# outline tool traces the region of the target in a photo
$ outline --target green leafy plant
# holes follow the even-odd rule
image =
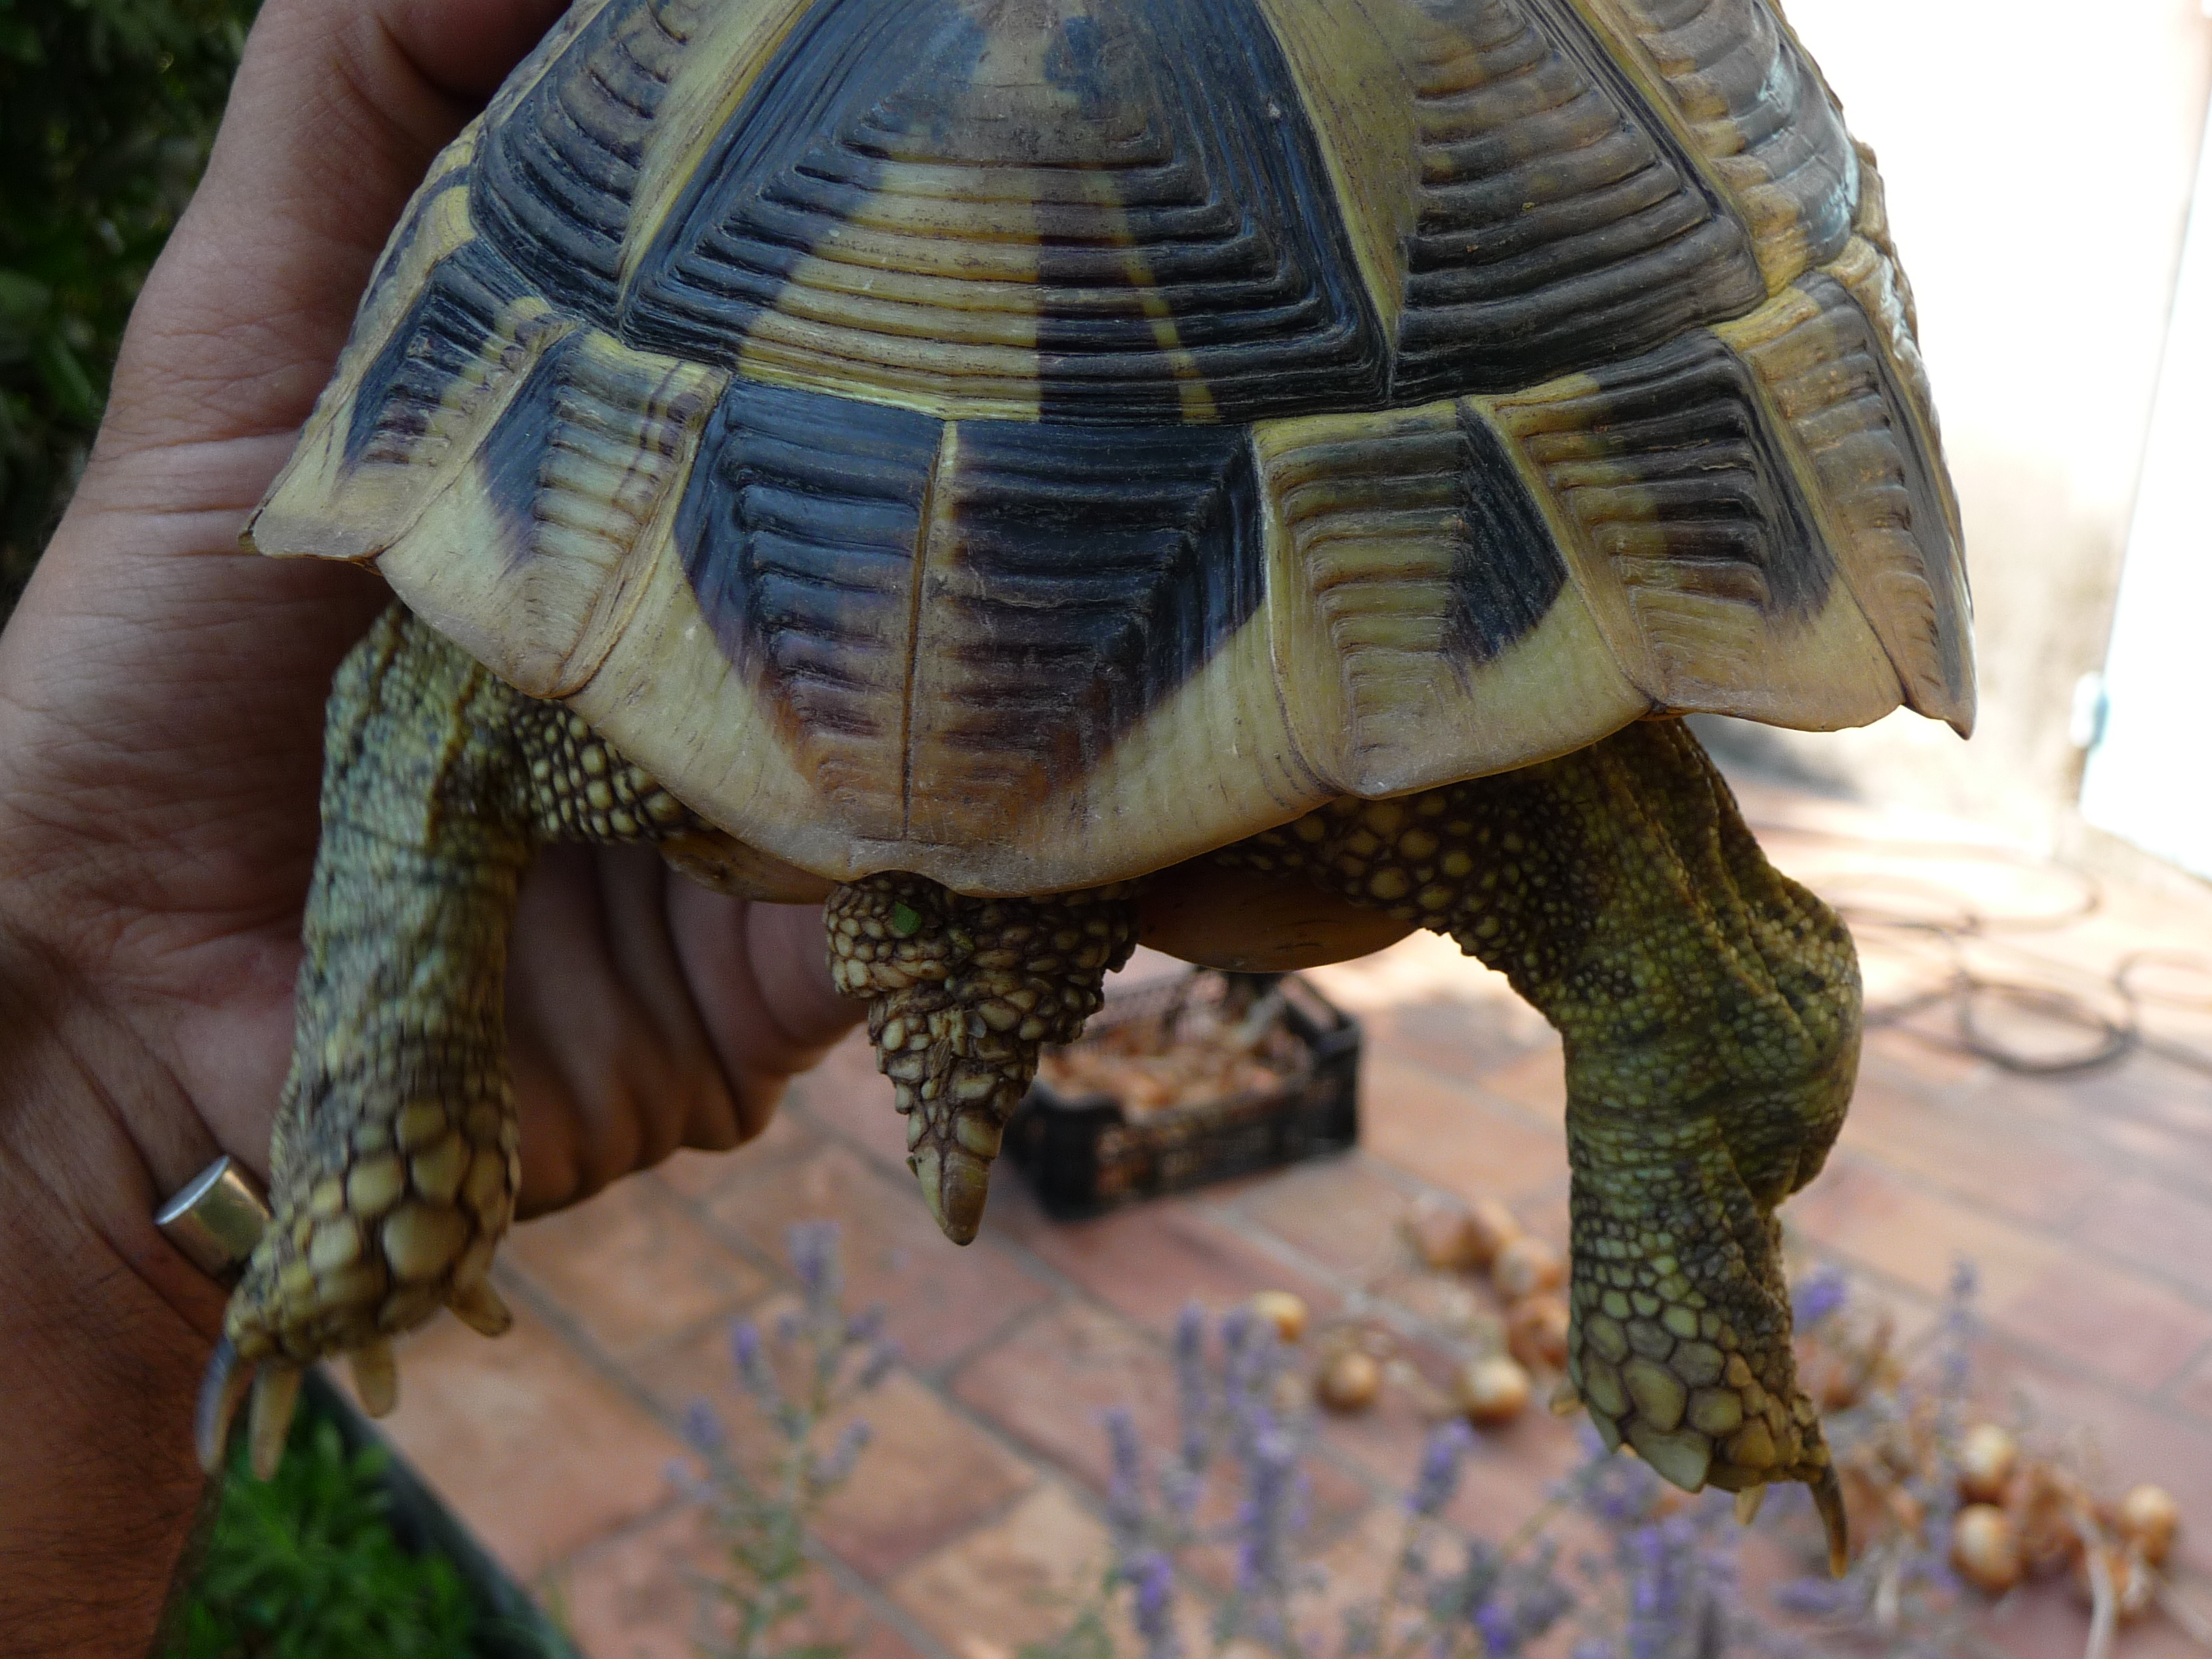
[[[258,0],[0,0],[0,582],[9,598],[21,583],[74,483],[99,422],[116,352],[132,302],[199,179]]]
[[[301,1413],[276,1475],[265,1484],[252,1477],[240,1450],[226,1475],[221,1510],[192,1595],[183,1609],[164,1659],[459,1659],[471,1653],[476,1613],[459,1573],[442,1557],[410,1555],[400,1546],[386,1518],[387,1496],[380,1482],[389,1455],[372,1447],[349,1456],[336,1425],[326,1419]]]

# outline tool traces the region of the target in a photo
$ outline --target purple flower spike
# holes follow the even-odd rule
[[[1500,1602],[1492,1601],[1479,1608],[1473,1622],[1483,1644],[1481,1650],[1485,1659],[1514,1659],[1520,1650],[1522,1644],[1518,1626],[1510,1611]]]
[[[827,1220],[795,1224],[787,1232],[787,1249],[794,1272],[804,1287],[809,1314],[819,1323],[835,1317],[842,1291],[838,1248],[840,1231],[837,1223]]]
[[[812,1472],[812,1478],[817,1486],[825,1487],[840,1484],[848,1478],[860,1456],[872,1438],[872,1430],[866,1421],[856,1420],[847,1426],[827,1455],[817,1461]]]
[[[881,1338],[875,1342],[855,1380],[855,1387],[861,1391],[872,1390],[880,1384],[901,1356],[901,1348],[896,1341]]]
[[[721,1450],[726,1443],[727,1435],[722,1421],[706,1400],[693,1400],[685,1409],[681,1431],[687,1443],[703,1455],[711,1455]]]
[[[1206,1316],[1198,1304],[1186,1304],[1178,1317],[1173,1342],[1179,1425],[1179,1454],[1187,1486],[1194,1486],[1195,1478],[1204,1471],[1211,1455],[1209,1393],[1205,1371]]]
[[[1163,1553],[1154,1549],[1142,1553],[1127,1571],[1133,1588],[1133,1622],[1144,1645],[1145,1659],[1180,1659],[1182,1650],[1175,1623],[1175,1580],[1172,1565]]]
[[[1793,1297],[1793,1312],[1796,1327],[1802,1331],[1813,1328],[1841,1310],[1848,1302],[1849,1286],[1845,1275],[1835,1268],[1822,1268],[1809,1275],[1797,1289]]]
[[[1407,1500],[1409,1510],[1418,1516],[1435,1516],[1450,1502],[1459,1485],[1463,1462],[1474,1443],[1474,1433],[1465,1419],[1455,1418],[1431,1432],[1425,1444],[1415,1486]]]
[[[731,1341],[733,1361],[745,1387],[765,1408],[775,1412],[781,1404],[781,1390],[768,1359],[758,1328],[749,1321],[741,1321],[733,1328]]]
[[[1143,1547],[1146,1516],[1143,1489],[1142,1450],[1133,1418],[1127,1409],[1115,1408],[1103,1413],[1103,1424],[1109,1437],[1111,1470],[1107,1504],[1108,1518],[1117,1553],[1126,1572],[1138,1559]]]

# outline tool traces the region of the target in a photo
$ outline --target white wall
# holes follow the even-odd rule
[[[1856,733],[1745,737],[1798,767],[1876,797],[1899,798],[1978,815],[2044,840],[2068,819],[2081,766],[2067,732],[2075,680],[2101,665],[2212,76],[2212,24],[2192,0],[1788,0],[1789,17],[1844,102],[1850,128],[1880,154],[1899,250],[1918,296],[1921,334],[1966,520],[1981,666],[1981,726],[1969,745],[1909,714]]]

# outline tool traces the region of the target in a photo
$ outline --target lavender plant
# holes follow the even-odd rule
[[[1225,1542],[1235,1549],[1235,1582],[1209,1624],[1212,1652],[1243,1644],[1287,1659],[1515,1659],[1555,1630],[1571,1633],[1573,1659],[1721,1659],[1728,1654],[1791,1659],[1811,1650],[1742,1598],[1735,1507],[1723,1492],[1686,1499],[1639,1462],[1610,1454],[1589,1434],[1584,1462],[1512,1535],[1498,1543],[1459,1536],[1444,1520],[1477,1442],[1466,1423],[1454,1419],[1432,1431],[1403,1503],[1403,1528],[1381,1595],[1352,1608],[1333,1641],[1309,1609],[1322,1579],[1300,1556],[1313,1424],[1285,1387],[1287,1358],[1268,1322],[1241,1310],[1221,1321],[1218,1376],[1207,1367],[1208,1322],[1194,1306],[1182,1313],[1173,1343],[1180,1422],[1175,1448],[1153,1458],[1127,1411],[1105,1414],[1113,1474],[1107,1506],[1113,1559],[1098,1589],[1056,1641],[1024,1650],[1024,1659],[1115,1659],[1109,1608],[1122,1604],[1145,1659],[1188,1659],[1185,1632],[1199,1626],[1179,1615],[1196,1551]],[[1923,1523],[1877,1539],[1841,1582],[1810,1573],[1782,1587],[1777,1606],[1822,1634],[1875,1638],[1896,1659],[1951,1652],[1972,1608],[1947,1565],[1957,1491],[1955,1448],[1966,1419],[1973,1329],[1973,1273],[1960,1265],[1929,1365],[1830,1420],[1839,1457],[1887,1437],[1933,1437],[1936,1455],[1914,1459],[1909,1496]],[[1817,1330],[1846,1314],[1849,1288],[1840,1274],[1825,1271],[1805,1279],[1796,1310],[1801,1330]],[[1602,1544],[1564,1563],[1558,1524],[1571,1514],[1594,1524]],[[1223,1474],[1235,1498],[1233,1520],[1210,1527],[1199,1519],[1210,1484]],[[1794,1490],[1771,1509],[1787,1527],[1806,1505]]]
[[[1831,1415],[1831,1437],[1840,1462],[1863,1453],[1881,1458],[1889,1468],[1904,1472],[1896,1507],[1917,1524],[1893,1524],[1867,1542],[1844,1579],[1808,1574],[1778,1589],[1777,1605],[1826,1633],[1850,1634],[1899,1659],[1948,1653],[1961,1638],[1975,1608],[1950,1565],[1954,1523],[1960,1506],[1958,1457],[1972,1391],[1972,1347],[1979,1327],[1974,1306],[1978,1279],[1970,1262],[1955,1263],[1942,1316],[1935,1331],[1929,1363],[1906,1375],[1894,1389],[1872,1389],[1856,1407]],[[1800,1328],[1811,1328],[1843,1311],[1844,1297],[1839,1284],[1832,1299],[1809,1322],[1800,1306]]]
[[[1299,1554],[1310,1486],[1303,1467],[1313,1439],[1312,1418],[1287,1383],[1286,1356],[1270,1322],[1240,1309],[1222,1320],[1218,1378],[1206,1366],[1207,1320],[1195,1306],[1183,1310],[1174,1339],[1179,1421],[1176,1448],[1151,1465],[1130,1414],[1112,1411],[1104,1418],[1113,1470],[1107,1506],[1113,1557],[1097,1595],[1079,1610],[1059,1639],[1024,1650],[1024,1659],[1092,1659],[1112,1650],[1103,1609],[1121,1598],[1146,1659],[1186,1659],[1180,1602],[1199,1549],[1227,1544],[1235,1554],[1234,1582],[1209,1623],[1212,1651],[1243,1645],[1287,1659],[1510,1659],[1558,1624],[1574,1603],[1555,1571],[1556,1548],[1541,1540],[1522,1557],[1454,1536],[1441,1517],[1456,1490],[1474,1437],[1463,1422],[1447,1423],[1431,1437],[1404,1510],[1403,1533],[1382,1595],[1349,1610],[1334,1642],[1310,1608],[1326,1577]],[[1202,1525],[1199,1514],[1217,1466],[1227,1471],[1234,1516],[1222,1525]]]
[[[896,1359],[896,1346],[884,1335],[880,1308],[848,1316],[844,1311],[837,1224],[828,1221],[795,1224],[787,1234],[787,1250],[802,1293],[799,1305],[783,1316],[766,1335],[750,1320],[733,1327],[732,1359],[750,1408],[769,1431],[766,1449],[748,1451],[706,1401],[692,1403],[683,1428],[698,1462],[672,1466],[671,1480],[710,1513],[726,1563],[720,1575],[702,1576],[699,1650],[717,1659],[843,1659],[847,1643],[799,1640],[793,1634],[810,1611],[808,1527],[824,1500],[848,1480],[871,1436],[866,1422],[855,1419],[832,1437],[827,1427],[851,1401],[877,1388]]]

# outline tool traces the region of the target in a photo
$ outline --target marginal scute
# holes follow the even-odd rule
[[[944,428],[940,422],[902,410],[740,380],[732,385],[713,415],[675,526],[682,567],[711,632],[698,646],[720,651],[772,708],[794,759],[852,834],[894,840],[904,833],[906,708],[915,646],[915,563]],[[647,720],[690,720],[706,711],[674,699]],[[690,777],[655,766],[656,774],[680,789]]]
[[[379,561],[379,569],[416,611],[519,690],[544,699],[567,696],[589,679],[627,620],[653,547],[669,535],[679,485],[724,380],[715,370],[631,351],[595,329],[568,333],[544,352],[479,441],[464,475],[434,499],[406,537]]]
[[[1645,115],[1568,8],[1510,0],[1428,0],[1401,6],[1418,55],[1409,66],[1418,128],[1419,191],[1395,386],[1401,401],[1456,392],[1505,391],[1660,345],[1687,326],[1742,313],[1765,294],[1745,228],[1702,188],[1695,166],[1661,123]]]
[[[1677,118],[1713,176],[1749,224],[1769,290],[1777,292],[1807,270],[1838,257],[1851,234],[1860,187],[1858,159],[1825,82],[1772,8],[1761,0],[1576,0],[1651,69],[1654,101]]]
[[[1118,738],[1173,698],[1258,610],[1262,584],[1261,516],[1249,441],[1241,430],[970,423],[961,424],[933,486],[917,616],[906,809],[908,833],[927,843],[988,839],[999,824],[998,800],[1035,800],[1060,792],[1095,768]]]
[[[1940,461],[1925,445],[1901,384],[1869,319],[1841,273],[1867,285],[1866,271],[1880,257],[1869,245],[1857,241],[1838,274],[1811,273],[1753,317],[1717,329],[1749,363],[1817,486],[1811,499],[1838,553],[1840,571],[1888,653],[1913,708],[1932,717],[1971,724],[1972,661],[1963,578],[1945,504]]]
[[[1446,404],[1381,415],[1327,416],[1262,425],[1254,434],[1271,511],[1271,603],[1282,690],[1303,745],[1348,791],[1384,794],[1446,778],[1488,772],[1571,745],[1581,729],[1608,729],[1636,714],[1645,703],[1620,677],[1567,576],[1543,514],[1493,432],[1462,406]]]
[[[1836,582],[1835,560],[1748,367],[1715,334],[1700,331],[1637,358],[1474,406],[1503,433],[1544,501],[1573,576],[1630,677],[1664,710],[1720,712],[1817,730],[1865,722],[1889,711],[1900,696],[1896,673],[1849,592]]]

